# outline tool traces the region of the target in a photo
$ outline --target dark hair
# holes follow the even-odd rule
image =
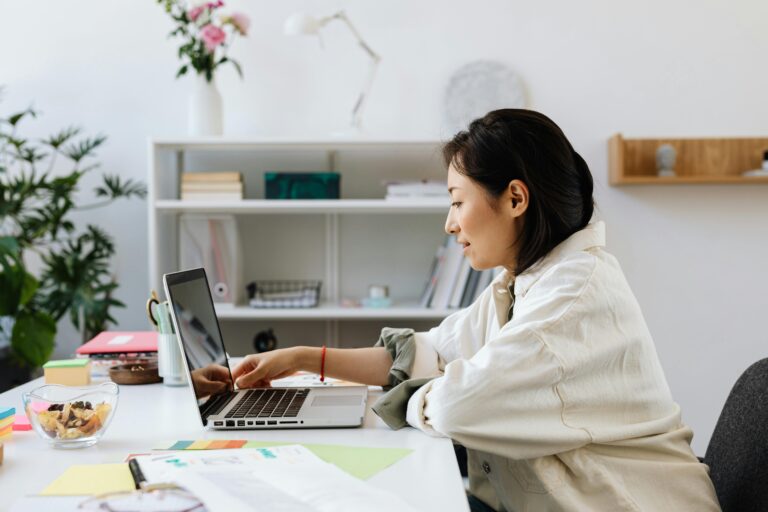
[[[519,241],[516,274],[520,274],[534,264],[561,242],[587,225],[592,216],[594,208],[592,176],[585,161],[573,148],[560,128],[546,116],[535,111],[520,109],[502,109],[491,112],[470,124],[468,130],[459,132],[443,148],[443,155],[446,165],[453,163],[455,169],[484,188],[492,198],[498,198],[513,179],[520,179],[529,189],[529,205],[525,215],[523,232]]]

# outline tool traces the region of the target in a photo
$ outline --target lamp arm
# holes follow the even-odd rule
[[[354,25],[351,22],[344,11],[340,11],[320,21],[320,25],[324,25],[335,18],[345,23],[356,39],[358,43],[369,56],[372,59],[376,61],[380,60],[380,56],[364,41],[361,35]]]
[[[354,36],[361,47],[371,59],[368,75],[364,84],[363,88],[356,101],[352,111],[352,119],[351,123],[354,128],[359,129],[362,123],[362,111],[369,92],[372,86],[381,57],[363,40],[361,35],[346,15],[344,11],[340,11],[319,21],[321,27],[333,20],[339,20],[345,23]]]

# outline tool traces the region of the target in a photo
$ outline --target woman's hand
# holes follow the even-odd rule
[[[292,347],[247,356],[233,369],[233,377],[239,389],[269,386],[272,380],[288,376],[300,370],[298,352],[299,347]]]

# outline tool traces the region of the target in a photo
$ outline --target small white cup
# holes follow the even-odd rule
[[[186,373],[184,369],[184,360],[181,354],[175,334],[161,334],[158,334],[158,373],[163,379],[164,384],[170,386],[181,386],[187,383]]]

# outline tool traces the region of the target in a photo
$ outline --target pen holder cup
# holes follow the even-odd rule
[[[186,385],[187,381],[183,358],[175,334],[161,334],[158,335],[158,373],[163,379],[164,384],[170,386],[179,386]]]

